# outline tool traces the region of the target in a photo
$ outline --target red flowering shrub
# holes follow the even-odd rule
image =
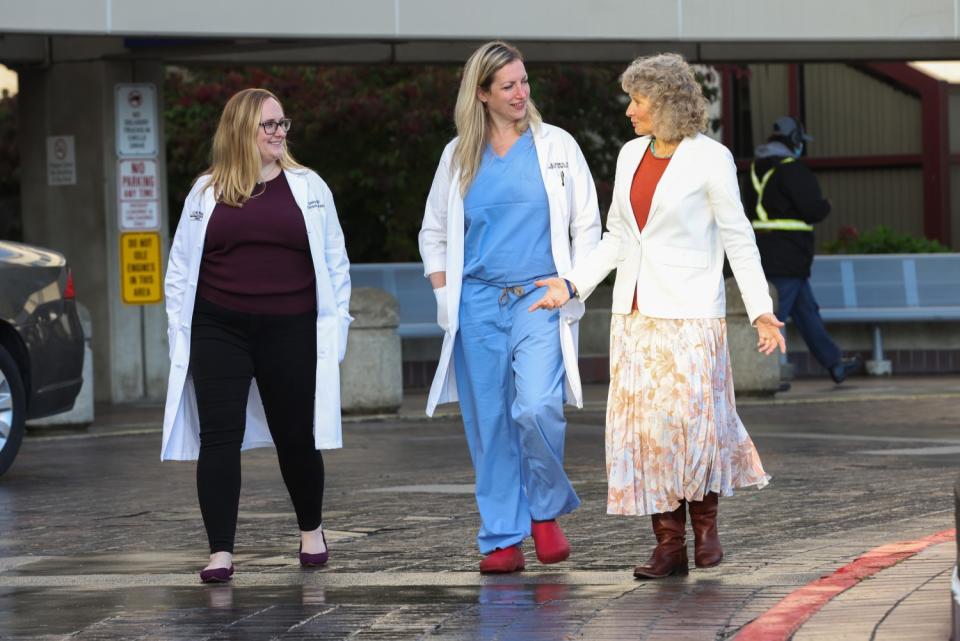
[[[165,120],[171,223],[174,227],[193,179],[208,166],[211,140],[223,105],[234,92],[257,85],[277,94],[294,123],[289,136],[291,152],[302,163],[316,170],[332,188],[352,260],[359,262],[420,260],[416,242],[425,200],[443,147],[456,134],[452,116],[459,83],[458,66],[381,66],[367,66],[170,69],[167,75]],[[623,113],[626,104],[617,78],[622,65],[529,65],[533,95],[546,121],[568,130],[578,140],[597,183],[603,216],[608,209],[617,152],[633,134]]]

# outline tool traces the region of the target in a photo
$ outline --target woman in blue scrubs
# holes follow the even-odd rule
[[[505,573],[524,569],[521,542],[532,534],[539,561],[553,564],[569,557],[570,546],[555,519],[576,509],[580,502],[564,470],[565,401],[583,406],[576,360],[577,323],[584,309],[577,298],[559,309],[528,311],[537,299],[537,284],[573,266],[573,256],[587,254],[599,241],[600,224],[594,184],[579,147],[567,132],[544,123],[531,100],[527,75],[520,52],[504,42],[490,42],[479,48],[465,64],[455,112],[458,135],[444,150],[426,207],[419,243],[426,273],[437,297],[438,322],[446,334],[426,413],[431,414],[438,403],[459,400],[476,477],[476,496],[482,524],[478,536],[482,573]]]

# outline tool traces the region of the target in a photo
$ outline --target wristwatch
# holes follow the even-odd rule
[[[579,292],[574,290],[572,283],[568,279],[563,279],[567,287],[570,300],[575,298],[579,299]]]

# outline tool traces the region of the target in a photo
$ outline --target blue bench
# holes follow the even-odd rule
[[[896,322],[960,321],[960,253],[944,254],[830,255],[819,255],[814,258],[810,283],[820,306],[821,317],[827,322],[859,322],[873,324],[873,359],[879,369],[873,373],[888,373],[880,363],[884,362],[882,339],[879,323]]]
[[[353,287],[370,287],[384,290],[396,298],[399,304],[400,322],[397,332],[401,338],[422,338],[442,336],[442,332],[436,322],[437,311],[435,298],[429,280],[424,277],[422,263],[351,263],[350,272]]]
[[[882,340],[879,323],[896,322],[960,321],[960,253],[948,254],[828,255],[816,255],[812,268],[811,283],[825,322],[867,323],[873,325],[873,361],[884,362]],[[354,287],[372,287],[385,290],[398,299],[400,310],[400,323],[397,334],[403,338],[419,338],[438,337],[443,334],[436,323],[436,304],[429,281],[424,277],[422,263],[369,263],[351,265],[351,276]]]

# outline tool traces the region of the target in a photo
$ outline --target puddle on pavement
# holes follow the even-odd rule
[[[622,593],[616,586],[578,586],[551,584],[498,584],[463,587],[362,587],[340,588],[306,585],[241,588],[231,585],[92,590],[84,588],[0,588],[0,627],[6,640],[74,634],[99,638],[152,638],[161,632],[164,639],[193,639],[216,635],[230,625],[230,639],[263,639],[297,627],[297,632],[319,639],[343,638],[352,631],[372,625],[392,627],[414,636],[431,629],[457,615],[457,626],[473,630],[492,626],[499,629],[511,621],[525,621],[524,628],[533,618],[540,629],[557,631],[571,624],[570,611],[592,608]]]
[[[205,560],[205,554],[202,549],[195,552],[162,552],[140,553],[94,554],[66,557],[47,557],[37,561],[20,563],[16,568],[4,572],[2,576],[52,576],[106,574],[130,575],[171,574],[197,571],[202,568]],[[273,552],[239,554],[235,557],[238,564],[261,567],[271,567],[295,569],[299,567],[297,558],[293,552],[285,556],[279,555]]]

